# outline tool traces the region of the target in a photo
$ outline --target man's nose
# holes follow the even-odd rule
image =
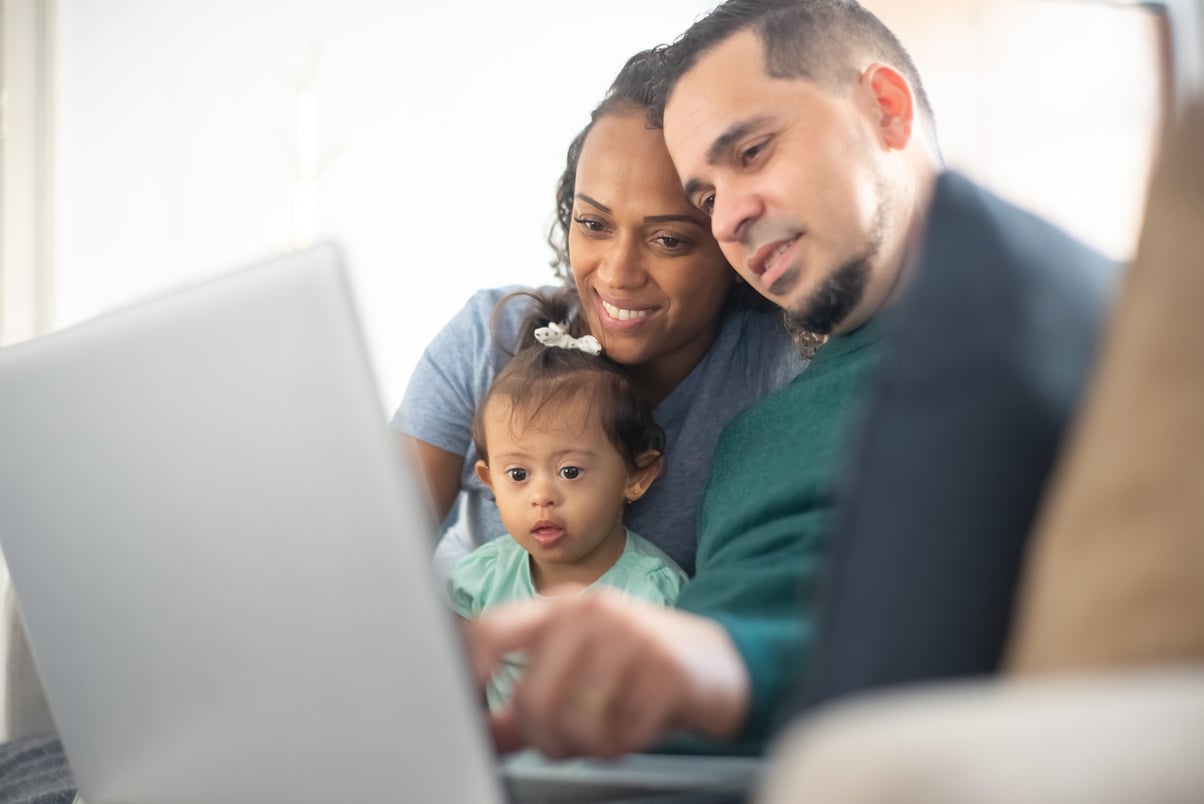
[[[719,243],[735,243],[744,239],[752,222],[758,218],[763,211],[763,206],[758,196],[739,183],[733,182],[721,190],[716,187],[711,216],[711,231]]]

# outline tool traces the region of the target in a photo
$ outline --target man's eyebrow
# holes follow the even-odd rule
[[[747,136],[756,129],[766,124],[770,119],[769,115],[759,115],[732,124],[712,142],[706,153],[705,159],[707,165],[714,166],[718,164],[727,150],[731,147],[733,143]],[[690,197],[703,187],[703,182],[697,179],[690,179],[683,187],[685,194]]]
[[[578,193],[575,197],[595,207],[601,211],[609,214],[613,211],[608,207],[600,202],[583,193]]]

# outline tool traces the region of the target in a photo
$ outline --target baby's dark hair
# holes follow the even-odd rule
[[[535,339],[535,330],[551,323],[568,324],[568,333],[577,338],[587,334],[585,322],[578,316],[570,316],[575,295],[567,289],[551,294],[530,290],[518,291],[503,297],[494,313],[494,323],[502,307],[522,298],[534,300],[535,308],[522,323],[517,351],[496,377],[474,416],[473,436],[476,449],[485,462],[490,462],[482,415],[492,400],[502,396],[510,401],[510,420],[527,424],[540,418],[545,411],[559,409],[567,402],[583,398],[589,403],[591,412],[597,411],[606,435],[630,469],[644,468],[649,462],[645,456],[650,451],[664,453],[665,433],[654,420],[650,406],[624,368],[606,357],[577,350],[544,345]]]

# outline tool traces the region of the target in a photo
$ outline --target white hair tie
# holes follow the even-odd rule
[[[602,348],[598,340],[593,336],[588,334],[576,339],[568,333],[567,324],[560,324],[550,321],[547,326],[536,328],[533,335],[542,344],[546,346],[581,351],[593,355],[598,355],[602,354]]]

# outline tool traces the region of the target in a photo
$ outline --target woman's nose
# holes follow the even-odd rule
[[[602,284],[612,288],[630,288],[642,285],[646,275],[642,260],[643,256],[636,237],[624,235],[615,238],[607,243],[600,254],[596,275]]]

